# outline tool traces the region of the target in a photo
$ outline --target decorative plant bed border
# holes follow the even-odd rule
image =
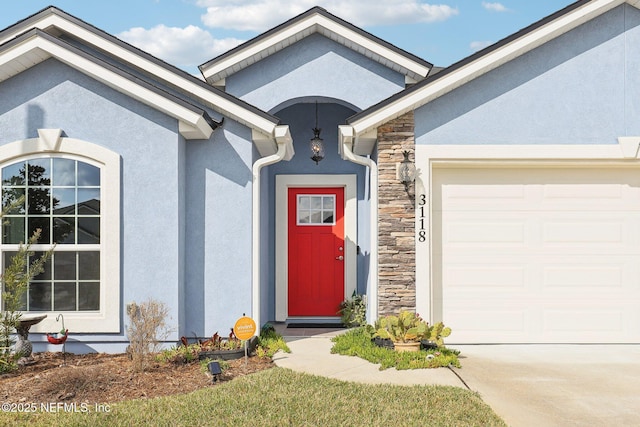
[[[232,360],[240,358],[245,355],[244,344],[240,349],[220,350],[200,351],[199,356],[199,360],[211,359],[226,360]],[[247,354],[250,355],[254,353],[258,343],[258,337],[254,336],[247,343]]]

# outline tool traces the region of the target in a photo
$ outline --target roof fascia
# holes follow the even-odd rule
[[[443,70],[412,87],[377,104],[347,119],[347,123],[353,127],[356,136],[367,132],[410,111],[414,110],[443,95],[530,51],[596,17],[624,3],[625,0],[580,0],[479,52]],[[628,4],[640,9],[640,0],[626,0]]]
[[[48,7],[40,12],[0,32],[0,44],[4,43],[23,31],[32,27],[47,31],[53,27],[103,51],[120,60],[144,71],[171,85],[189,93],[202,101],[218,112],[266,135],[273,135],[275,128],[279,123],[279,119],[243,101],[210,86],[199,79],[162,61],[143,51],[89,24],[54,7]]]
[[[321,8],[315,7],[304,13],[211,60],[199,67],[206,80],[212,84],[216,84],[232,74],[314,33],[319,33],[337,42],[393,69],[406,75],[411,79],[418,81],[425,78],[434,65],[382,40],[363,30],[333,15]]]
[[[221,124],[212,120],[205,111],[175,96],[161,90],[139,78],[134,77],[117,68],[38,29],[33,29],[0,46],[0,67],[29,56],[32,52],[37,51],[42,59],[54,58],[110,87],[170,116],[184,123],[182,128],[189,130],[182,135],[187,139],[208,139],[214,130]]]

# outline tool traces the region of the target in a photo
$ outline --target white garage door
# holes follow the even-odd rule
[[[640,343],[640,170],[629,168],[520,168],[461,168],[433,169],[433,252],[435,305],[440,294],[443,319],[455,331],[449,341],[459,343]]]

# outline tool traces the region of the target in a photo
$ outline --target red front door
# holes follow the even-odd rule
[[[289,188],[288,193],[288,316],[336,316],[340,303],[344,298],[344,188]]]

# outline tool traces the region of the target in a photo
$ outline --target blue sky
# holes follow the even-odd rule
[[[3,2],[0,17],[0,30],[50,5],[55,6],[150,53],[192,73],[196,73],[198,65],[316,5],[368,31],[373,34],[438,66],[447,66],[494,42],[499,40],[572,3],[572,0],[514,0],[492,1],[470,0],[257,0],[15,0]]]

